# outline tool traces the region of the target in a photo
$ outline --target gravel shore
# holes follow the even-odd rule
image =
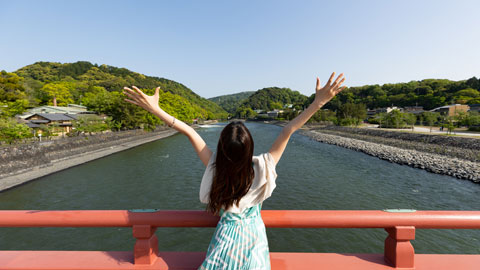
[[[0,175],[0,192],[14,187],[36,179],[43,176],[75,166],[128,149],[150,142],[170,136],[178,132],[170,129],[165,131],[155,132],[131,137],[127,139],[116,140],[108,143],[100,143],[93,146],[97,147],[83,147],[84,151],[81,153],[73,155],[69,154],[61,158],[50,160],[46,159],[47,162],[43,164],[34,166],[27,166],[23,170],[19,170],[6,174]],[[24,157],[23,161],[27,162],[30,161],[31,157]],[[21,160],[11,162],[23,162]]]
[[[404,149],[397,147],[361,140],[324,133],[320,130],[304,130],[300,133],[320,142],[331,144],[358,151],[377,157],[381,159],[396,163],[426,170],[434,173],[452,176],[461,179],[466,179],[475,182],[480,182],[480,163],[455,157],[432,153],[434,151],[419,151],[412,149]],[[424,146],[429,147],[438,148],[438,145]]]

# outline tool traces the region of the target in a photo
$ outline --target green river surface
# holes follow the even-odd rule
[[[391,208],[402,208],[422,210],[480,210],[480,185],[447,176],[433,174],[422,170],[390,163],[362,153],[314,141],[296,133],[291,139],[283,156],[277,166],[277,186],[271,198],[264,202],[263,209],[289,210],[297,209],[314,210],[379,210]],[[200,210],[204,209],[198,198],[200,182],[204,171],[204,167],[185,136],[178,134],[171,137],[149,143],[56,173],[0,193],[0,210],[78,210],[159,209]],[[0,250],[133,250],[134,240],[131,228],[0,228]],[[277,252],[330,252],[353,253],[383,253],[384,240],[387,234],[383,229],[305,229],[267,228],[270,250]],[[480,253],[480,230],[434,230],[418,229],[413,244],[417,253]],[[172,251],[205,251],[215,228],[158,228],[159,250]],[[281,130],[280,127],[256,123],[247,123],[255,142],[255,155],[266,152]],[[225,124],[219,124],[197,129],[210,148],[215,150],[220,131]]]

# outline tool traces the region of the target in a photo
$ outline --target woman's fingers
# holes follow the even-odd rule
[[[330,77],[326,85],[324,86],[330,86],[335,75],[335,72],[333,72]]]
[[[138,94],[137,92],[127,87],[124,87],[124,91],[125,89],[124,93],[126,94],[129,93],[133,96],[137,96]]]
[[[321,89],[321,85],[319,77],[317,77],[316,82],[316,89],[317,91]]]
[[[140,89],[135,86],[132,86],[132,87],[139,96],[144,97],[145,95]]]
[[[125,96],[126,95],[131,99],[137,101],[137,97],[132,94],[128,92],[124,92]]]
[[[333,84],[333,86],[336,86],[341,79],[342,79],[343,75],[343,73],[341,73],[337,78]]]
[[[335,91],[335,95],[339,93],[347,87],[345,86],[339,88]]]
[[[133,89],[126,87],[124,87],[124,93],[130,97],[138,102],[142,101],[140,100],[145,100],[146,96],[142,91],[135,86],[132,86]]]
[[[332,88],[336,88],[340,87],[343,82],[345,81],[345,77],[343,78],[339,81],[339,80],[338,78],[332,86]]]
[[[125,98],[124,100],[135,105],[136,105],[140,106],[141,105],[136,102],[132,100],[128,99]]]
[[[132,99],[136,100],[140,98],[140,95],[139,97],[138,93],[127,87],[124,87],[124,89],[123,93]]]

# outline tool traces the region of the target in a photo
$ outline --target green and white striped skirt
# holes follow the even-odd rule
[[[253,270],[263,270],[270,269],[270,263],[268,243],[264,224],[260,214],[261,204],[246,209],[240,214],[221,211],[221,217],[210,243],[205,260],[198,269],[201,270],[223,269],[228,270],[238,269]]]

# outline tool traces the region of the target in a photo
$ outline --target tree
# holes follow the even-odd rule
[[[4,141],[10,144],[14,142],[22,139],[31,137],[33,136],[32,131],[29,127],[24,124],[17,123],[14,118],[0,118],[0,141]]]
[[[78,116],[76,120],[73,123],[73,127],[75,128],[75,132],[78,133],[84,132],[85,133],[101,132],[106,130],[110,127],[109,126],[103,118],[97,115],[90,115],[86,114],[88,115],[82,115]]]
[[[55,125],[49,125],[41,124],[39,128],[40,133],[42,137],[50,138],[50,137],[55,135],[55,129],[58,127]]]
[[[438,120],[440,116],[440,114],[439,113],[431,112],[423,112],[422,114],[424,119],[428,126],[430,126],[430,132],[432,132],[432,127]]]
[[[321,109],[323,110],[319,110],[307,121],[310,122],[317,122],[332,123],[336,123],[337,121],[336,113],[330,110],[326,109]]]
[[[384,126],[381,125],[386,125],[387,119],[387,114],[383,112],[376,114],[369,120],[372,123],[378,123],[380,128]]]
[[[412,113],[404,113],[403,115],[404,121],[405,121],[407,125],[411,125],[412,131],[414,130],[414,124],[416,123],[417,117]]]
[[[356,104],[348,102],[349,103],[342,104],[337,111],[337,117],[340,124],[341,125],[353,125],[357,126],[366,118],[367,114],[366,115],[367,111],[366,108],[364,104]]]
[[[75,84],[71,82],[54,82],[45,84],[42,88],[41,91],[45,93],[45,95],[48,99],[47,104],[53,105],[53,99],[55,98],[58,106],[65,106],[69,104],[74,103],[71,92],[75,90]]]
[[[468,88],[456,92],[453,96],[454,101],[455,103],[464,104],[470,103],[470,100],[480,98],[480,94],[478,90]]]
[[[465,120],[468,116],[468,112],[461,111],[457,111],[453,118],[454,119],[456,124],[457,124],[457,127],[461,127],[462,123],[464,123]]]
[[[236,112],[236,116],[243,119],[254,118],[257,116],[257,113],[254,111],[249,107],[244,106],[239,108],[238,108]]]
[[[469,130],[474,131],[480,131],[480,113],[479,113],[475,111],[470,111],[467,116],[464,120],[463,124],[469,128]]]
[[[455,123],[455,121],[454,117],[452,117],[448,116],[447,118],[446,116],[447,125],[446,123],[447,130],[447,134],[450,134],[451,135],[455,128],[454,121]]]
[[[389,127],[393,127],[398,129],[404,127],[405,123],[405,121],[402,113],[398,110],[393,110],[387,114],[386,117],[386,126]]]
[[[0,71],[0,101],[7,102],[13,102],[19,99],[25,99],[26,97],[25,89],[23,85],[23,78],[14,73],[9,73],[5,71]]]
[[[18,99],[12,102],[8,102],[4,103],[0,102],[0,117],[12,117],[18,114],[20,114],[24,112],[29,106],[29,104],[28,100],[22,99]]]

